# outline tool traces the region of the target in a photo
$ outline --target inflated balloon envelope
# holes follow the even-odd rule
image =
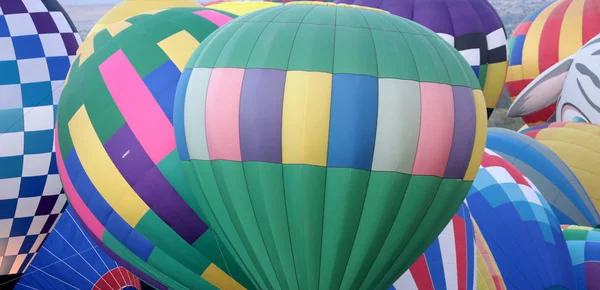
[[[189,181],[209,225],[218,230],[218,238],[235,251],[260,289],[386,289],[414,262],[440,233],[461,204],[479,167],[485,141],[486,118],[485,103],[477,80],[468,64],[456,50],[433,32],[411,21],[374,9],[314,2],[293,2],[282,6],[261,10],[238,18],[209,36],[190,59],[179,84],[174,111],[174,122],[179,154]]]

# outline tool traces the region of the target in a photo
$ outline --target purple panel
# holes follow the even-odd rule
[[[136,192],[153,211],[168,225],[188,243],[192,244],[206,231],[208,227],[180,196],[162,174],[157,167],[154,167],[146,172],[143,178],[136,183],[133,187]]]
[[[51,195],[49,196],[42,196],[39,203],[35,214],[36,216],[41,215],[46,215],[50,214],[52,210],[55,205],[59,195]]]
[[[32,13],[30,14],[37,30],[39,34],[56,33],[60,32],[59,31],[57,26],[49,12],[42,12],[38,13]]]
[[[469,1],[477,13],[479,18],[482,22],[483,32],[488,34],[498,29],[504,27],[496,11],[490,3],[486,0],[469,0]]]
[[[104,148],[119,171],[126,181],[132,186],[136,184],[149,170],[155,166],[127,124],[125,124],[104,144]]]
[[[584,266],[585,276],[585,284],[587,289],[600,289],[600,263],[593,261],[587,261]]]
[[[68,55],[76,55],[77,50],[79,46],[76,39],[74,34],[72,33],[61,33],[61,36],[67,50]]]
[[[284,90],[286,75],[286,71],[270,69],[246,69],[242,86],[240,105],[240,138],[242,158],[243,161],[260,161],[277,163],[281,163],[282,156],[281,141],[282,107]]]
[[[409,0],[414,2],[413,16],[412,20],[428,28],[437,33],[443,33],[455,36],[456,30],[453,25],[453,17],[451,17],[448,6],[461,5],[458,3],[450,5],[447,5],[445,1],[420,0],[420,1]],[[471,22],[465,21],[467,23]],[[467,0],[460,0],[465,1]]]
[[[52,226],[57,218],[58,218],[59,214],[50,214],[48,218],[41,231],[41,233],[48,233],[51,229]]]
[[[452,3],[448,3],[448,1],[443,1],[446,3],[444,5],[449,12],[452,20],[451,24],[449,24],[453,26],[454,34],[452,35],[457,36],[477,32],[482,32],[483,25],[477,12],[471,4],[469,0],[453,0]]]
[[[27,9],[26,8],[21,0],[0,0],[0,7],[4,14],[26,13],[28,13]]]
[[[465,87],[453,86],[454,106],[454,133],[452,146],[444,176],[446,178],[463,178],[466,172],[473,149],[476,127],[476,122],[475,118],[476,114],[473,92],[471,88]]]

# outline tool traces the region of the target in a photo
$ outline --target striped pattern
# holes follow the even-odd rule
[[[589,196],[597,211],[600,207],[600,153],[598,150],[598,144],[600,144],[600,126],[593,124],[574,122],[556,122],[535,126],[521,131],[521,133],[535,139],[547,147],[563,161],[575,175]]]
[[[184,64],[207,35],[235,17],[231,14],[203,8],[174,8],[133,17],[99,32],[87,40],[74,64],[63,92],[58,114],[57,147],[58,168],[67,194],[75,211],[90,232],[114,253],[123,258],[132,272],[160,288],[221,289],[244,289],[228,275],[247,285],[252,284],[230,254],[216,242],[213,231],[203,222],[196,199],[191,195],[177,157],[172,114],[175,91]]]
[[[529,15],[514,31],[509,41],[509,64],[506,82],[507,89],[512,99],[516,98],[523,89],[534,79],[544,71],[564,58],[573,54],[587,42],[600,32],[600,0],[557,0],[541,7]],[[546,122],[555,111],[556,103],[535,113],[522,117],[528,125],[535,125]]]
[[[551,286],[569,289],[574,289],[575,281],[573,274],[569,266],[569,259],[567,247],[560,229],[560,225],[550,206],[533,183],[516,168],[494,152],[486,148],[479,172],[467,197],[467,201],[472,215],[493,255],[508,289],[544,289]]]
[[[592,289],[596,289],[600,288],[600,277],[597,275],[600,270],[600,229],[588,227],[569,225],[561,225],[563,232],[569,251],[577,283],[577,290]]]
[[[474,232],[472,219],[467,205],[464,202],[452,219],[444,229],[440,235],[406,272],[388,289],[391,290],[416,289],[474,289],[475,273],[477,268],[475,254],[476,253]]]
[[[534,139],[507,129],[497,128],[489,128],[486,147],[494,151],[530,178],[550,205],[561,224],[576,224],[586,226],[595,226],[600,224],[600,218],[597,211],[584,188],[568,165],[547,147]]]
[[[239,18],[212,34],[194,54],[182,76],[175,103],[175,133],[179,154],[208,222],[224,242],[237,252],[260,289],[386,289],[410,266],[443,229],[461,203],[480,162],[485,135],[485,106],[482,91],[467,62],[440,37],[416,23],[370,8],[312,2],[293,3],[257,11]]]
[[[474,231],[476,247],[476,278],[475,289],[482,290],[492,289],[501,290],[507,289],[504,281],[494,257],[476,222],[473,220]]]

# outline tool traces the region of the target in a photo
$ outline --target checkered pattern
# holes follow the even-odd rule
[[[471,33],[458,36],[455,38],[446,34],[440,36],[453,45],[463,56],[479,77],[480,66],[484,65],[505,62],[507,59],[507,41],[503,28],[500,28],[488,34],[482,33]]]
[[[66,200],[59,177],[56,162],[53,133],[57,106],[62,86],[81,40],[72,23],[56,0],[0,0],[0,255],[0,275],[11,273],[21,273],[25,268],[64,208]]]

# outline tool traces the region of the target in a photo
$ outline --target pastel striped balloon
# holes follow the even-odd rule
[[[212,230],[202,221],[203,216],[186,183],[177,155],[173,123],[173,102],[178,81],[187,61],[194,51],[208,35],[235,17],[233,14],[204,8],[173,8],[135,16],[109,26],[84,42],[69,74],[59,106],[56,144],[58,167],[65,189],[74,210],[94,237],[107,247],[107,253],[119,256],[118,261],[139,277],[159,288],[190,289],[241,289],[252,286],[243,269],[239,267],[234,256],[223,245],[219,245]]]
[[[436,34],[420,25],[377,9],[316,2],[292,2],[242,16],[212,34],[192,56],[180,81],[175,104],[175,131],[178,148],[188,178],[210,226],[223,229],[216,234],[241,255],[242,264],[250,270],[260,289],[387,289],[433,242],[461,204],[480,163],[486,128],[485,102],[477,80],[468,64],[455,49]]]

